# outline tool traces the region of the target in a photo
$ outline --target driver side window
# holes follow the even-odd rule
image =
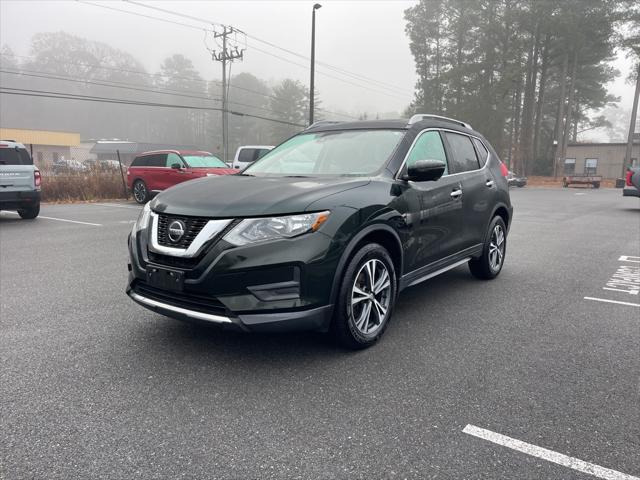
[[[168,168],[171,168],[172,164],[178,163],[181,167],[183,167],[183,163],[181,159],[177,154],[173,153],[170,153],[167,155],[166,164],[165,166]]]
[[[438,131],[432,131],[423,132],[418,138],[407,158],[406,162],[405,169],[419,160],[439,160],[445,163],[445,170],[443,175],[448,175],[448,167],[447,160],[442,140]]]

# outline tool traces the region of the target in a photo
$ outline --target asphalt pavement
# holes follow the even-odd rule
[[[640,202],[612,189],[513,189],[515,214],[508,240],[505,268],[495,281],[473,280],[465,265],[403,292],[392,321],[381,342],[366,351],[348,353],[316,333],[264,335],[227,332],[168,319],[137,306],[124,295],[127,272],[126,237],[141,208],[131,203],[43,205],[40,218],[27,222],[8,212],[0,212],[0,479],[99,479],[206,478],[216,479],[287,478],[316,479],[438,478],[447,479],[628,479],[640,477],[640,295],[619,278],[640,260]],[[470,425],[514,440],[501,443],[470,434]],[[539,448],[579,460],[569,465],[551,461]],[[597,467],[614,471],[608,478]]]

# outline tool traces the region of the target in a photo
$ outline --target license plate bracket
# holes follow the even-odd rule
[[[146,274],[147,282],[150,286],[165,290],[177,291],[179,292],[183,291],[184,285],[184,272],[181,271],[148,266]]]

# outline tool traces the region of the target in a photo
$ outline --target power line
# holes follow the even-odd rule
[[[181,26],[201,31],[205,30],[204,28],[193,25],[188,24],[158,17],[143,14],[129,10],[125,10],[110,6],[95,3],[85,0],[75,0],[78,2],[84,4],[119,12],[133,15],[149,19],[157,20],[163,22]]]
[[[356,86],[356,87],[366,89],[376,93],[393,97],[404,99],[406,99],[406,97],[402,95],[398,95],[394,93],[387,92],[358,84],[351,81],[334,76],[321,71],[317,71],[318,74],[341,81],[342,82]],[[263,50],[259,48],[254,45],[249,45],[252,49],[273,57],[278,59],[284,61],[308,70],[309,67],[273,53]]]
[[[112,85],[109,83],[105,83],[75,78],[52,75],[46,75],[47,72],[32,71],[26,70],[18,72],[0,69],[0,73],[56,80],[73,82],[83,84],[88,84],[107,87],[108,88],[115,88],[161,94],[168,94],[174,96],[214,101],[220,102],[222,98],[197,95],[192,95],[181,93],[173,93],[178,91],[175,90],[139,88],[134,86],[124,86],[127,85],[133,85],[123,82],[113,82],[123,85]],[[233,101],[229,101],[228,103],[245,107],[264,111],[281,115],[286,115],[285,113],[262,107]],[[34,72],[32,73],[24,73],[26,72]]]
[[[164,74],[155,74],[144,71],[127,69],[84,62],[73,62],[56,60],[57,64],[81,66],[104,70],[140,75],[149,77],[153,79],[158,76],[175,79],[179,79],[202,84],[214,83],[220,85],[222,82],[218,80],[206,80],[198,78]],[[230,85],[230,87],[239,90],[248,92],[257,95],[277,100],[277,96],[235,85]],[[357,117],[344,113],[336,112],[321,108],[316,109],[332,115],[342,116],[346,118],[357,119]],[[0,56],[14,57],[28,59],[36,59],[36,56],[21,55],[4,53],[0,53]],[[118,82],[110,80],[102,80],[114,83],[119,83],[125,85],[137,86],[138,85],[122,82]],[[177,92],[186,93],[186,91],[180,90],[172,90]],[[237,102],[229,102],[240,105],[247,105]],[[37,73],[50,73],[48,72],[34,71]],[[81,81],[87,82],[86,79]]]
[[[66,93],[62,92],[13,88],[1,86],[0,89],[0,94],[25,96],[84,101],[141,106],[161,107],[210,111],[222,111],[222,108],[216,107],[211,107],[153,102],[145,102],[132,100]],[[227,111],[233,115],[253,118],[304,128],[306,125],[271,118],[232,110]]]
[[[76,1],[90,5],[117,11],[122,13],[135,15],[166,22],[202,31],[208,31],[203,28],[181,23],[158,17],[148,15],[144,15],[137,12],[109,7],[84,0],[78,0]],[[392,94],[392,93],[373,89],[367,85],[359,84],[344,79],[318,70],[318,73],[333,79],[381,94],[406,100],[407,95],[412,97],[413,93],[404,95]],[[250,35],[244,34],[248,37],[304,59],[309,59],[301,54],[297,53]],[[302,67],[308,70],[308,66],[299,64],[289,60],[253,46],[252,48],[263,53],[267,54],[279,59]],[[317,62],[329,67],[338,73],[345,75],[346,70],[321,62]],[[170,14],[191,19],[196,19],[193,17],[184,15],[178,12],[162,9],[164,11]],[[374,79],[371,79],[355,73],[349,72],[352,77],[357,76],[363,77],[364,81],[382,83]],[[144,4],[128,1],[131,3],[146,8],[159,9],[156,7],[152,7]],[[208,24],[214,23],[201,19],[197,19],[197,21]],[[391,88],[400,89],[395,86]]]
[[[373,82],[406,94],[408,91],[401,87],[385,82],[374,79],[348,70],[340,67],[334,66],[325,62],[317,61],[318,64],[343,75],[350,76],[355,79],[360,79],[369,82]],[[172,15],[203,23],[215,25],[216,23],[182,13],[141,3],[133,0],[124,0],[124,1],[141,7],[155,10]],[[305,55],[299,53],[278,45],[250,34],[243,32],[246,36],[259,42],[305,60],[309,61],[311,59]],[[413,91],[408,94],[413,96]]]

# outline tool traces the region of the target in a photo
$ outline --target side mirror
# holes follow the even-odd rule
[[[171,163],[171,168],[174,169],[180,170],[182,167],[183,166],[178,163],[173,163],[172,165]]]
[[[439,160],[419,160],[408,167],[407,172],[403,177],[404,180],[417,181],[434,181],[439,179],[443,174],[446,168],[446,164]]]

